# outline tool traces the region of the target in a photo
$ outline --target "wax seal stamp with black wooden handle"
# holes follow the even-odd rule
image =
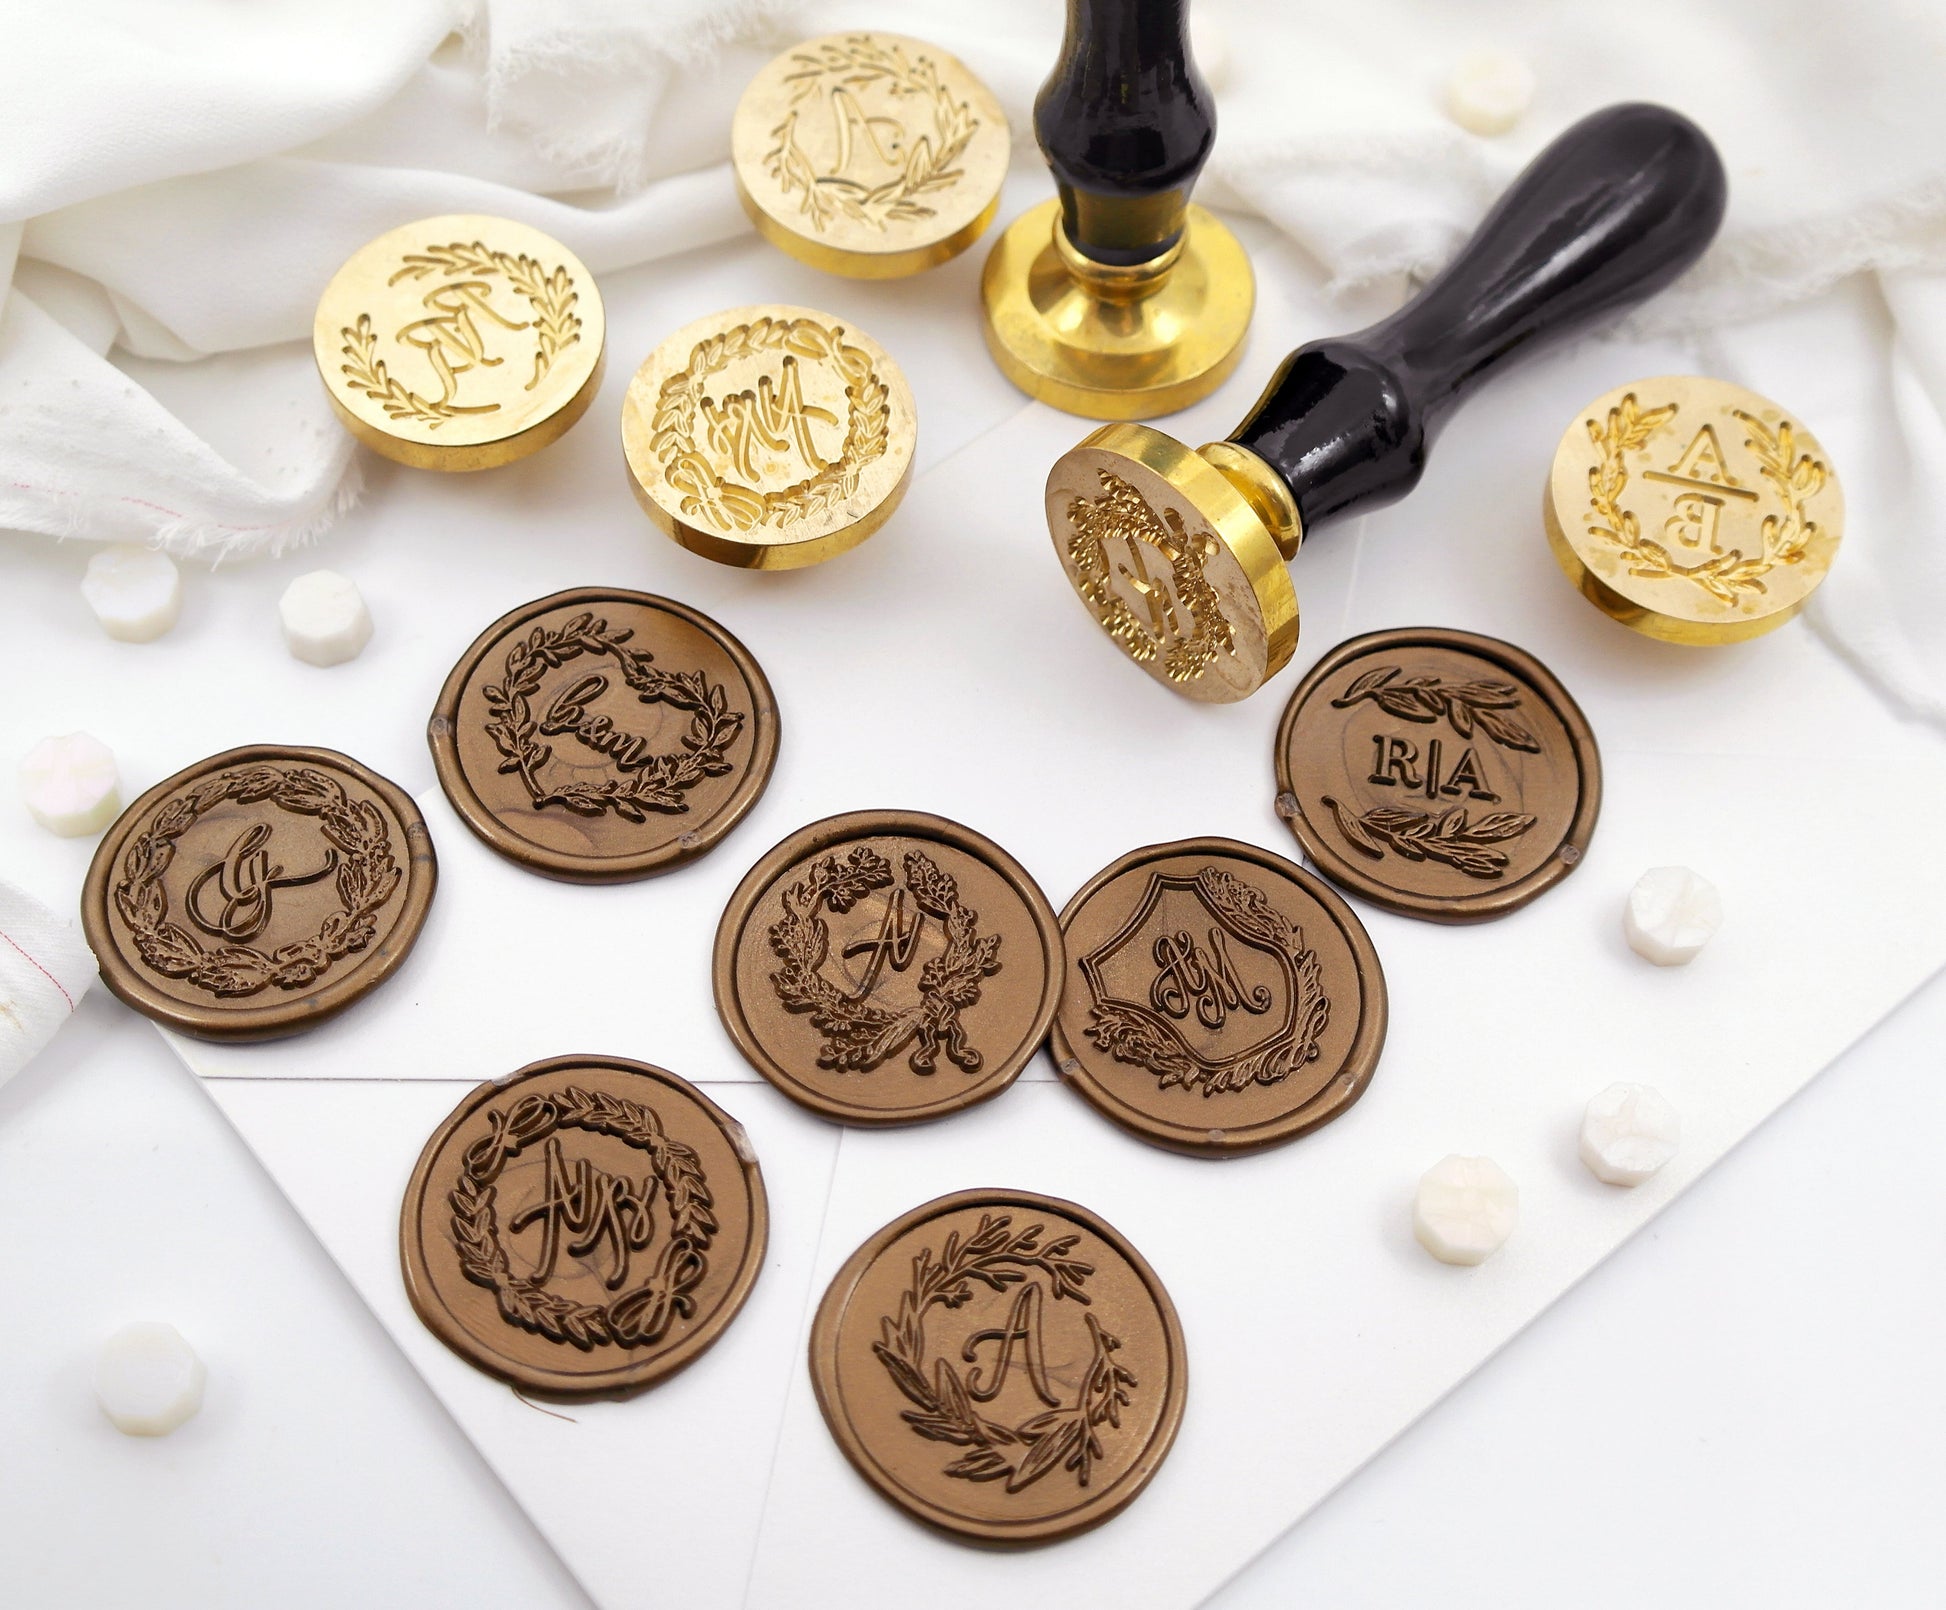
[[[1022,214],[997,242],[985,265],[982,287],[988,345],[1000,367],[1021,390],[1060,409],[1098,419],[1136,420],[1182,409],[1210,394],[1236,367],[1254,305],[1254,281],[1245,250],[1222,224],[1187,198],[1215,140],[1214,102],[1191,57],[1186,34],[1187,0],[1070,0],[1061,57],[1035,100],[1034,131],[1056,179],[1058,196]]]
[[[1159,681],[1193,699],[1222,703],[1246,697],[1288,662],[1298,637],[1298,606],[1286,563],[1324,522],[1394,502],[1418,483],[1433,438],[1457,404],[1510,363],[1659,291],[1692,264],[1713,238],[1725,208],[1726,178],[1714,146],[1690,120],[1663,107],[1626,103],[1594,113],[1567,130],[1530,164],[1447,268],[1396,313],[1355,334],[1310,342],[1286,357],[1250,414],[1229,438],[1194,451],[1156,430],[1132,424],[1102,427],[1056,462],[1046,487],[1050,532],[1071,581],[1102,628]]]

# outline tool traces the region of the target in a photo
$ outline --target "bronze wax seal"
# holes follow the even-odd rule
[[[1492,638],[1437,628],[1413,628],[1359,636],[1332,649],[1302,680],[1286,709],[1276,740],[1277,809],[1319,869],[1339,885],[1402,915],[1455,923],[1489,919],[1516,910],[1567,875],[1584,855],[1599,813],[1602,769],[1594,736],[1578,705],[1546,668],[1528,654]]]
[[[1181,1421],[1187,1386],[1186,1348],[1174,1306],[1155,1273],[1126,1238],[1075,1203],[1022,1191],[974,1190],[938,1198],[883,1227],[850,1257],[821,1300],[809,1341],[811,1376],[828,1428],[856,1469],[887,1498],[915,1517],[966,1539],[993,1544],[1039,1544],[1071,1536],[1112,1518],[1138,1496],[1168,1454]]]
[[[1067,949],[1065,984],[1050,1043],[1060,1074],[1098,1111],[1150,1143],[1201,1156],[1233,1156],[1285,1142],[1338,1116],[1362,1094],[1374,1072],[1387,1031],[1387,992],[1377,953],[1352,910],[1321,881],[1277,855],[1233,840],[1206,838],[1140,848],[1104,869],[1070,901],[1061,918]]]
[[[760,1271],[767,1238],[767,1204],[761,1173],[742,1127],[688,1082],[659,1068],[617,1057],[574,1054],[541,1061],[472,1091],[427,1141],[407,1187],[401,1215],[401,1260],[408,1295],[421,1319],[445,1344],[480,1369],[526,1391],[557,1397],[622,1396],[663,1380],[708,1350],[740,1311]]]
[[[572,882],[612,882],[644,877],[687,862],[709,850],[750,811],[768,783],[778,744],[778,718],[770,684],[744,646],[710,618],[670,600],[627,590],[592,588],[561,592],[517,609],[490,626],[463,655],[442,689],[427,731],[441,784],[458,814],[488,845],[531,870]]]
[[[437,879],[433,846],[420,812],[400,788],[340,753],[314,748],[251,745],[212,756],[150,789],[123,812],[98,845],[81,896],[84,931],[109,988],[125,1002],[166,1027],[203,1039],[249,1041],[296,1033],[329,1019],[383,983],[403,962],[423,926]]]
[[[896,1124],[937,1118],[1000,1094],[1014,1080],[1045,1038],[1059,996],[1062,944],[1055,912],[1027,872],[997,845],[960,824],[917,812],[871,811],[841,815],[807,826],[774,848],[745,877],[726,908],[715,942],[714,983],[719,1014],[743,1055],[784,1093],[825,1117],[860,1125]]]

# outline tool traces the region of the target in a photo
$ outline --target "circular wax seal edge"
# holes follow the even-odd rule
[[[713,991],[720,1020],[741,1054],[775,1088],[805,1110],[827,1120],[860,1127],[889,1128],[943,1119],[1005,1093],[1041,1048],[1057,1013],[1065,970],[1065,947],[1058,916],[1038,883],[1014,857],[996,843],[963,824],[925,812],[889,809],[845,812],[805,825],[771,848],[742,878],[720,917],[712,954]],[[803,1083],[768,1051],[751,1028],[736,986],[738,942],[763,898],[786,871],[817,853],[850,840],[886,836],[932,839],[982,862],[1009,884],[1033,917],[1044,947],[1045,979],[1034,1024],[1015,1051],[997,1065],[1007,1072],[987,1075],[967,1089],[923,1107],[893,1112],[852,1105]]]
[[[400,1204],[400,1267],[411,1306],[428,1331],[468,1364],[522,1392],[559,1401],[625,1398],[652,1386],[687,1367],[711,1348],[740,1314],[762,1270],[769,1239],[768,1197],[759,1162],[742,1124],[691,1083],[668,1070],[633,1059],[600,1053],[573,1053],[542,1059],[472,1088],[434,1130],[421,1149]],[[714,1122],[738,1160],[750,1208],[750,1236],[732,1283],[713,1316],[674,1346],[631,1365],[592,1373],[510,1368],[483,1354],[484,1348],[437,1299],[418,1234],[432,1166],[453,1133],[485,1103],[532,1079],[577,1068],[596,1068],[646,1078],[695,1103]]]
[[[546,232],[516,220],[480,213],[442,213],[408,221],[371,237],[349,253],[328,278],[313,314],[313,356],[328,402],[342,425],[358,440],[382,456],[409,467],[445,473],[468,473],[513,463],[554,443],[585,415],[597,395],[606,371],[607,320],[598,284],[579,256]],[[325,303],[343,271],[366,252],[393,235],[451,222],[458,232],[491,233],[479,227],[483,222],[497,227],[511,227],[540,238],[562,257],[571,273],[578,270],[576,295],[592,305],[599,327],[592,370],[577,390],[548,415],[517,431],[478,442],[446,444],[395,434],[356,413],[337,395],[329,364],[341,354],[327,350],[337,335],[324,316]]]
[[[1188,1353],[1178,1311],[1159,1275],[1130,1241],[1097,1213],[1067,1199],[1027,1190],[988,1187],[954,1191],[915,1207],[874,1232],[845,1261],[822,1296],[809,1335],[808,1362],[816,1399],[828,1430],[854,1469],[895,1507],[958,1540],[1006,1548],[1051,1543],[1084,1533],[1116,1517],[1140,1496],[1172,1449],[1187,1405]],[[1161,1318],[1170,1359],[1170,1380],[1160,1421],[1144,1449],[1096,1504],[1014,1526],[968,1519],[918,1497],[878,1464],[852,1428],[835,1379],[836,1335],[863,1274],[902,1236],[932,1220],[981,1205],[1016,1211],[1023,1207],[1067,1217],[1110,1244],[1142,1281]]]
[[[1146,846],[1127,853],[1098,872],[1068,902],[1061,912],[1062,933],[1090,898],[1117,877],[1148,862],[1180,855],[1204,854],[1242,859],[1295,883],[1324,909],[1348,944],[1361,984],[1361,1019],[1340,1072],[1309,1102],[1281,1117],[1237,1128],[1169,1124],[1121,1100],[1102,1086],[1062,1031],[1058,1015],[1050,1030],[1049,1047],[1059,1077],[1100,1114],[1141,1141],[1205,1160],[1221,1160],[1260,1152],[1290,1142],[1344,1114],[1362,1097],[1376,1073],[1389,1028],[1389,989],[1375,945],[1353,908],[1322,879],[1275,852],[1224,837],[1202,837]],[[1349,1076],[1349,1092],[1346,1098],[1319,1112],[1319,1102]]]
[[[1305,853],[1325,877],[1381,908],[1406,917],[1454,925],[1492,920],[1519,910],[1570,874],[1585,857],[1599,817],[1602,795],[1602,770],[1598,743],[1584,712],[1562,683],[1531,654],[1501,640],[1450,628],[1392,628],[1351,638],[1326,653],[1299,682],[1286,705],[1274,741],[1277,812]],[[1436,902],[1414,899],[1373,878],[1323,839],[1297,804],[1287,816],[1280,802],[1297,800],[1290,765],[1291,736],[1302,704],[1323,681],[1380,643],[1426,645],[1462,652],[1501,665],[1538,693],[1567,732],[1579,779],[1579,796],[1568,826],[1541,867],[1505,886]],[[1576,854],[1565,859],[1561,851],[1572,846]]]
[[[103,983],[127,1006],[169,1029],[203,1041],[242,1043],[279,1038],[309,1030],[341,1014],[388,980],[404,962],[420,935],[438,885],[437,859],[429,829],[413,800],[396,784],[339,751],[313,746],[254,744],[223,751],[181,769],[148,789],[120,813],[99,841],[84,881],[80,912],[84,935],[96,958]],[[335,983],[327,977],[301,994],[281,993],[277,1005],[228,1009],[191,1007],[151,986],[135,973],[116,939],[108,915],[109,887],[117,861],[135,828],[165,797],[218,768],[256,762],[314,764],[342,771],[379,796],[399,823],[406,845],[404,906],[388,934],[368,947]]]
[[[734,634],[713,619],[673,599],[622,588],[582,587],[558,592],[517,607],[488,625],[459,657],[443,684],[426,729],[441,791],[464,824],[486,846],[523,869],[564,882],[592,885],[635,881],[673,870],[707,854],[749,814],[769,787],[779,746],[781,722],[773,688],[755,657]],[[746,771],[726,806],[696,831],[700,841],[684,846],[679,836],[654,851],[614,857],[573,856],[516,838],[483,803],[460,762],[454,729],[465,688],[490,651],[519,627],[559,608],[615,602],[665,612],[685,621],[723,649],[754,693],[752,752]]]

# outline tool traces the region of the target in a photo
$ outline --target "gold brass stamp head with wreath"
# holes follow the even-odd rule
[[[453,471],[489,468],[521,458],[558,438],[585,412],[599,384],[605,336],[604,309],[590,273],[570,251],[541,232],[505,219],[457,214],[427,219],[390,231],[362,247],[335,273],[319,302],[314,325],[314,354],[333,409],[358,438],[385,456],[417,467]]]
[[[632,379],[623,404],[623,446],[634,489],[646,513],[682,546],[719,563],[754,569],[797,568],[843,553],[878,529],[897,507],[910,478],[917,422],[911,394],[897,365],[871,337],[830,315],[799,307],[771,305],[727,310],[682,328],[659,345]]]
[[[1676,375],[1632,382],[1596,399],[1567,430],[1556,452],[1544,503],[1544,524],[1557,560],[1585,597],[1613,618],[1648,636],[1691,645],[1729,643],[1759,636],[1788,620],[1824,579],[1843,536],[1843,494],[1825,451],[1803,422],[1756,393],[1720,380]]]
[[[827,272],[860,278],[895,278],[930,268],[955,256],[978,238],[994,217],[1012,146],[1004,112],[986,87],[957,59],[919,40],[882,32],[849,32],[810,39],[775,58],[754,77],[739,102],[732,128],[733,164],[740,201],[762,235],[785,252]]]

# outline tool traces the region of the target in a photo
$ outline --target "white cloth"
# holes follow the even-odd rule
[[[4,1084],[40,1051],[73,1012],[96,977],[96,962],[77,925],[63,920],[37,900],[9,884],[0,881],[0,1086]]]
[[[0,151],[0,412],[0,527],[226,556],[278,550],[319,533],[359,495],[356,457],[326,407],[302,344],[319,289],[362,241],[416,215],[470,209],[520,218],[562,238],[600,274],[744,230],[726,166],[730,110],[750,71],[794,36],[866,22],[919,34],[966,57],[1003,99],[1026,151],[1032,93],[1054,57],[1062,17],[1053,0],[900,0],[481,0],[262,0],[241,11],[222,0],[100,0],[85,9],[0,0],[8,131]],[[1819,0],[1638,0],[1633,6],[1367,0],[1354,7],[1197,0],[1198,29],[1221,45],[1221,134],[1204,199],[1260,212],[1311,252],[1335,289],[1382,300],[1447,256],[1518,167],[1567,122],[1607,100],[1656,98],[1692,113],[1716,138],[1733,178],[1723,237],[1696,272],[1636,316],[1640,328],[1700,332],[1781,309],[1856,275],[1885,276],[1883,296],[1849,301],[1842,342],[1890,369],[1887,483],[1867,487],[1841,462],[1851,500],[1846,551],[1815,611],[1819,626],[1906,706],[1946,722],[1946,642],[1928,627],[1946,608],[1941,523],[1929,480],[1946,438],[1946,106],[1935,68],[1946,49],[1946,13],[1890,0],[1833,11]],[[248,350],[279,430],[248,456],[204,438],[149,363]],[[1442,114],[1442,86],[1459,56],[1484,44],[1515,50],[1538,71],[1537,104],[1514,133],[1492,141],[1464,133]],[[1817,420],[1820,396],[1733,374]]]

